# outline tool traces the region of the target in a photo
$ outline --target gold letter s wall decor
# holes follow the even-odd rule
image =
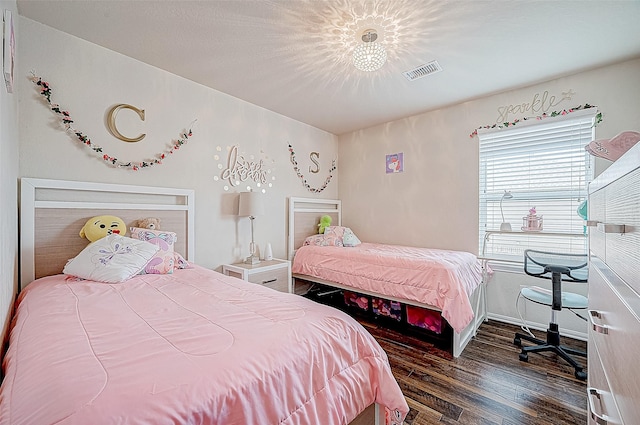
[[[118,112],[121,108],[130,109],[136,112],[142,121],[146,120],[145,119],[145,111],[137,108],[131,105],[125,104],[117,104],[109,110],[107,117],[107,127],[114,137],[126,142],[137,142],[143,139],[147,135],[143,133],[134,138],[129,138],[124,136],[117,130],[115,121]]]

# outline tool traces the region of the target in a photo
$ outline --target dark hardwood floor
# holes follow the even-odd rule
[[[387,352],[393,372],[411,408],[405,423],[409,425],[442,424],[514,425],[587,424],[587,410],[586,383],[575,378],[573,369],[553,353],[529,354],[529,362],[520,362],[518,354],[520,349],[513,344],[514,334],[519,327],[494,321],[486,322],[458,359],[426,342],[380,327],[376,323],[360,320]],[[587,343],[563,338],[562,343],[585,351]],[[536,336],[544,339],[544,333],[535,331]],[[580,363],[586,366],[586,359],[578,358]]]

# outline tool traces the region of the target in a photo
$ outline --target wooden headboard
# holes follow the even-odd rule
[[[36,278],[61,273],[67,261],[76,255],[90,243],[79,236],[79,232],[87,220],[94,216],[106,214],[121,217],[129,228],[136,220],[147,217],[157,217],[161,219],[161,229],[177,233],[178,239],[174,249],[188,260],[193,261],[195,255],[194,224],[194,190],[183,189],[138,186],[26,178],[21,178],[20,194],[20,280],[22,289]]]
[[[318,233],[318,226],[321,216],[328,215],[332,218],[332,225],[341,225],[341,200],[319,199],[291,197],[289,200],[288,245],[288,259],[292,261],[296,251],[303,243],[306,237],[313,235]]]

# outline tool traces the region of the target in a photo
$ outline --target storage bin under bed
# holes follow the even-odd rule
[[[352,291],[344,290],[343,293],[344,304],[336,306],[356,315],[363,316],[386,323],[393,322],[415,333],[426,333],[436,335],[442,334],[449,326],[446,321],[442,317],[440,311],[403,304],[403,303],[382,298],[370,296]]]
[[[391,329],[429,341],[442,348],[450,350],[453,334],[453,330],[446,320],[441,317],[441,311],[409,305],[379,297],[375,297],[353,291],[339,289],[323,285],[316,285],[304,296],[315,301],[335,307],[355,316],[379,323],[383,327]]]

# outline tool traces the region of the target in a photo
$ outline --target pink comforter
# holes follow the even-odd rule
[[[472,293],[482,281],[482,266],[476,256],[467,252],[367,243],[363,243],[355,247],[317,246],[309,245],[300,247],[296,252],[292,266],[292,273],[311,276],[359,289],[386,296],[415,301],[437,307],[455,331],[460,332],[471,322],[474,316],[469,299]]]
[[[61,275],[41,279],[30,284],[19,296],[17,315],[12,326],[9,349],[3,364],[6,376],[0,389],[0,424],[218,424],[257,425],[280,424],[346,424],[374,401],[386,406],[400,423],[408,411],[408,406],[391,372],[386,355],[374,339],[355,321],[338,311],[294,295],[281,293],[198,267],[165,275],[141,275],[121,284],[108,284],[79,280]]]

